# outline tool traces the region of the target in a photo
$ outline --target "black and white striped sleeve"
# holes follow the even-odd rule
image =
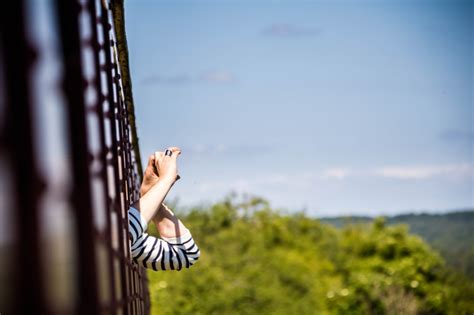
[[[165,237],[157,238],[144,232],[135,239],[132,237],[135,230],[131,228],[132,241],[131,250],[134,262],[142,265],[146,268],[151,268],[154,270],[179,270],[190,267],[199,259],[200,251],[193,238],[189,230],[184,234],[179,237],[173,238],[167,238]],[[131,226],[142,219],[140,213],[135,209],[131,208],[129,212],[129,223]],[[132,216],[138,214],[137,220]],[[139,227],[135,226],[136,230],[140,231]]]
[[[147,221],[146,221],[138,210],[132,207],[131,207],[128,212],[129,228],[129,232],[132,245],[133,244],[137,241],[140,236],[146,231],[147,227]]]

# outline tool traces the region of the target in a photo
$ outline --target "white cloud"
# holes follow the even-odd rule
[[[210,144],[203,144],[198,143],[187,146],[182,147],[184,153],[200,157],[208,156],[227,155],[240,156],[244,155],[248,157],[250,155],[254,156],[267,154],[275,149],[270,146],[260,145],[247,144],[233,145],[229,145],[224,143]]]
[[[295,175],[291,176],[286,174],[269,174],[245,178],[237,176],[238,177],[232,177],[222,180],[204,181],[197,183],[196,187],[201,193],[214,192],[223,190],[223,192],[234,191],[241,193],[246,193],[264,188],[286,187],[291,184],[291,186],[306,185],[308,181],[304,176],[299,176]]]
[[[332,168],[324,171],[322,177],[325,178],[329,178],[342,179],[350,175],[351,173],[352,172],[348,169],[344,168]]]
[[[167,76],[161,75],[152,75],[148,76],[141,80],[141,84],[152,85],[154,84],[163,85],[178,86],[190,84],[192,80],[190,76],[186,74],[179,74],[175,75],[171,75]]]
[[[185,73],[172,75],[152,74],[145,77],[141,80],[141,83],[147,85],[155,85],[182,86],[199,83],[223,84],[236,82],[236,78],[235,75],[228,71],[221,70],[219,71],[210,71],[199,74],[194,75]]]
[[[383,177],[407,180],[414,179],[429,179],[438,176],[442,176],[454,178],[469,176],[474,176],[474,166],[471,164],[465,163],[463,164],[437,165],[426,166],[428,165],[414,166],[388,166],[377,169],[374,172],[375,175]]]
[[[458,164],[430,165],[412,165],[406,166],[400,165],[384,166],[379,168],[364,170],[351,170],[347,168],[330,168],[323,171],[321,178],[324,179],[340,179],[340,180],[355,176],[362,177],[376,176],[377,177],[390,178],[404,180],[417,180],[430,179],[436,177],[442,177],[454,179],[466,177],[470,176],[474,176],[474,165],[467,163],[462,163]]]
[[[210,83],[231,83],[235,81],[235,77],[232,73],[225,71],[211,71],[201,75],[199,78],[202,81]]]
[[[388,184],[381,179],[386,178],[397,180],[396,184],[417,180],[461,180],[474,177],[474,163],[461,163],[459,164],[429,165],[401,165],[383,166],[379,168],[356,169],[345,167],[339,167],[329,168],[318,171],[306,171],[302,173],[252,173],[247,176],[236,174],[214,179],[208,178],[195,181],[186,187],[182,187],[180,192],[190,204],[206,200],[218,201],[218,196],[222,196],[232,191],[239,193],[252,193],[263,196],[274,202],[281,202],[280,206],[294,208],[294,202],[302,202],[301,204],[309,205],[315,203],[311,208],[316,209],[320,208],[320,204],[333,204],[332,198],[349,187],[353,187],[350,181],[359,179],[370,180],[368,185],[383,187]],[[414,205],[410,204],[411,200],[404,202],[398,207],[426,207],[424,201],[418,201]],[[198,146],[195,150],[209,152],[205,146]],[[335,187],[328,182],[338,183]],[[459,207],[446,205],[442,207]],[[376,207],[381,206],[376,202]],[[365,191],[363,187],[361,194]],[[325,192],[330,192],[327,196]]]

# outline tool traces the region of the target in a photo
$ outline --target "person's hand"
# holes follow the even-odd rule
[[[177,157],[181,154],[181,150],[177,147],[170,147],[164,152],[155,152],[154,157],[154,165],[160,180],[169,181],[172,185],[178,178],[179,180],[177,165]]]
[[[155,152],[154,154],[149,156],[148,162],[144,174],[143,180],[140,189],[140,195],[143,196],[159,181],[160,177],[156,165],[157,161],[156,157],[163,157],[165,152]],[[181,153],[180,149],[176,147],[171,148],[180,152],[175,154],[171,149],[173,155],[178,155]],[[180,175],[176,175],[176,180],[180,179]]]
[[[148,162],[144,174],[143,180],[140,189],[140,193],[142,197],[149,189],[158,182],[159,178],[155,165],[155,156],[154,154],[150,156],[149,157]]]

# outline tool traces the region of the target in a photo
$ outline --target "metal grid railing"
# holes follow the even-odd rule
[[[149,314],[148,286],[145,270],[132,263],[130,256],[127,211],[130,204],[139,198],[139,178],[130,135],[129,114],[125,105],[120,76],[112,14],[106,1],[94,0],[70,1],[57,0],[53,1],[15,1],[1,4],[0,87],[0,314]]]

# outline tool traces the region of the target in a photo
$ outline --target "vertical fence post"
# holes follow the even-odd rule
[[[5,109],[6,115],[3,139],[7,154],[8,162],[12,167],[12,185],[14,193],[13,201],[15,209],[12,223],[15,227],[17,247],[12,253],[17,261],[14,272],[18,280],[9,288],[3,288],[15,290],[12,311],[25,314],[42,314],[46,313],[44,301],[41,260],[37,259],[40,255],[39,238],[38,207],[39,197],[44,186],[38,173],[35,155],[35,144],[33,140],[32,111],[32,87],[31,80],[36,51],[29,44],[26,32],[25,3],[21,0],[10,2],[4,2],[0,4],[1,45],[5,78]]]
[[[62,86],[65,98],[69,123],[69,139],[71,150],[73,184],[71,200],[73,209],[75,213],[77,226],[77,242],[79,271],[78,275],[79,297],[78,306],[79,314],[98,314],[98,296],[94,236],[94,230],[92,218],[92,206],[90,188],[89,161],[85,112],[84,90],[85,86],[81,56],[81,45],[79,29],[79,15],[81,8],[77,1],[56,0],[56,15],[58,20],[61,50],[64,70]]]

